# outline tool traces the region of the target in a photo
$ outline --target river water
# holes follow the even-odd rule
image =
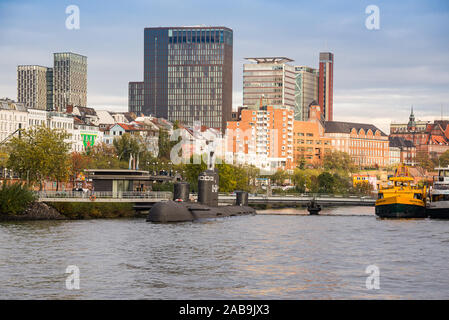
[[[280,209],[262,210],[258,216],[235,217],[176,224],[151,224],[142,219],[68,221],[0,222],[0,299],[359,299],[449,299],[449,221],[424,220],[381,220],[375,217],[373,207],[337,207],[323,210],[321,216],[308,216],[304,210],[292,209]],[[78,266],[80,274],[80,290],[66,289],[66,268],[70,265]],[[372,264],[379,269],[379,289],[367,289],[366,281],[369,274],[364,271]]]

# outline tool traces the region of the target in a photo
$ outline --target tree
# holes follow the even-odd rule
[[[298,192],[305,193],[308,186],[309,187],[310,187],[311,181],[310,177],[305,170],[295,169],[292,178],[292,180]]]
[[[439,158],[439,164],[441,167],[445,167],[449,166],[449,150],[446,151],[442,154],[441,155]]]
[[[350,192],[352,188],[352,181],[351,177],[346,174],[342,173],[334,173],[333,176],[333,192],[337,194],[346,194]]]
[[[246,177],[247,177],[247,182],[248,191],[253,192],[257,189],[256,184],[258,176],[259,178],[260,173],[260,169],[256,167],[253,165],[243,165],[242,168]]]
[[[354,172],[356,171],[356,167],[351,157],[348,153],[340,151],[335,151],[327,153],[324,156],[323,162],[323,166],[325,170],[339,170],[348,172]]]
[[[8,144],[9,156],[7,166],[17,173],[20,177],[28,182],[33,183],[39,182],[40,188],[42,190],[42,181],[47,178],[53,179],[57,181],[59,187],[59,181],[67,181],[70,168],[70,157],[68,152],[71,144],[65,141],[70,137],[65,130],[56,130],[42,126],[40,127],[34,127],[27,130],[22,133],[21,137],[13,137]]]
[[[87,166],[91,169],[124,169],[128,168],[128,161],[120,161],[116,153],[116,150],[114,146],[111,146],[104,143],[100,143],[95,145],[90,151],[89,156],[90,160]]]
[[[366,195],[370,195],[371,193],[374,189],[372,185],[372,184],[367,181],[363,181],[356,183],[353,188],[353,191],[358,194]]]
[[[124,133],[120,138],[114,139],[113,144],[115,148],[119,161],[123,160],[127,162],[130,160],[131,156],[135,159],[144,151],[144,145],[143,139],[139,136],[132,135],[129,133]]]
[[[75,180],[78,175],[84,170],[88,168],[92,159],[89,155],[77,152],[72,152],[71,155],[71,176],[73,179],[74,184]]]
[[[279,169],[272,175],[271,180],[277,185],[283,185],[285,181],[285,180],[289,178],[289,174],[286,171]]]
[[[170,153],[172,148],[178,143],[181,138],[180,136],[177,141],[171,141],[168,133],[166,129],[161,129],[159,132],[158,145],[159,153],[158,155],[160,159],[167,160],[167,162],[170,158]]]
[[[435,160],[430,158],[428,153],[424,151],[419,151],[418,153],[417,151],[416,160],[417,164],[426,170],[432,171],[437,164],[438,164],[438,160],[434,161]],[[441,162],[441,158],[440,156],[440,160]],[[442,157],[444,155],[443,153]]]
[[[327,193],[332,194],[334,191],[334,180],[335,182],[333,175],[326,171],[317,176],[318,184],[318,192],[323,193]]]
[[[247,186],[243,186],[240,182],[240,188],[237,187],[237,178],[244,179],[245,178],[243,172],[240,172],[240,176],[237,175],[238,168],[226,163],[218,164],[217,163],[217,167],[219,175],[219,192],[232,192],[243,187],[246,189]]]
[[[180,169],[180,170],[185,172],[185,179],[190,183],[190,187],[192,191],[197,191],[198,177],[199,174],[207,169],[207,165],[204,161],[202,156],[201,161],[198,165],[193,162],[193,157],[192,155],[188,164],[183,164],[179,165]]]

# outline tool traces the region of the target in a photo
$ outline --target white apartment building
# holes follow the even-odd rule
[[[26,128],[28,120],[28,113],[23,103],[19,103],[8,99],[0,99],[0,142],[4,140],[17,130],[17,129],[22,128]]]
[[[94,145],[103,142],[103,132],[99,130],[99,127],[94,125],[84,123],[77,118],[75,118],[74,123],[73,135],[72,142],[72,151],[77,152],[83,152],[94,146]]]

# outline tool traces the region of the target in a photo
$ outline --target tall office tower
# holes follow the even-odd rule
[[[257,63],[252,63],[244,64],[243,69],[243,106],[250,106],[259,105],[261,98],[263,98],[265,104],[276,107],[287,107],[293,109],[295,105],[295,70],[293,66],[286,63],[294,61],[285,57],[261,57],[259,58],[245,58],[248,60]]]
[[[144,28],[144,114],[165,118],[171,121],[178,120],[187,125],[193,125],[195,120],[200,120],[203,125],[210,127],[219,128],[224,131],[226,127],[226,121],[231,119],[232,107],[232,74],[233,52],[233,31],[225,27],[209,27],[196,26],[192,27],[174,27]]]
[[[131,112],[136,113],[134,114],[139,115],[143,112],[144,100],[144,82],[129,82],[128,91],[128,111]]]
[[[46,78],[47,92],[47,105],[46,110],[48,111],[52,111],[54,110],[53,99],[53,68],[47,68]]]
[[[81,106],[83,107],[87,105],[87,57],[75,53],[67,52],[62,53],[54,53],[53,84],[53,102],[55,111],[65,112],[67,105]]]
[[[318,100],[318,70],[316,69],[305,66],[295,66],[296,79],[295,84],[295,120],[302,121],[307,121],[309,118],[309,107],[312,102]]]
[[[324,119],[327,121],[333,121],[333,69],[334,57],[333,53],[326,52],[324,53],[320,53],[319,64],[319,97],[318,102],[322,109],[324,113]]]
[[[19,65],[17,68],[17,74],[18,82],[17,86],[18,90],[17,98],[18,102],[24,103],[26,108],[45,110],[47,109],[47,76],[48,68],[46,67],[34,65]]]

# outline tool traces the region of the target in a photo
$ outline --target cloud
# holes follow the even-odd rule
[[[232,27],[234,32],[233,93],[233,107],[242,105],[242,71],[245,56],[286,56],[295,60],[293,64],[317,67],[319,52],[329,50],[335,53],[334,80],[334,117],[339,120],[374,123],[387,132],[390,121],[407,120],[410,106],[415,105],[417,118],[440,117],[441,104],[449,109],[449,44],[447,32],[449,28],[449,5],[444,1],[424,1],[410,0],[405,4],[379,0],[381,22],[379,31],[370,31],[365,28],[365,7],[371,3],[367,1],[303,1],[231,0],[223,2],[213,2],[204,0],[136,1],[120,2],[79,0],[81,29],[75,32],[65,29],[65,6],[71,3],[45,0],[37,1],[0,1],[0,96],[16,97],[16,65],[24,64],[52,65],[52,53],[71,50],[88,56],[88,103],[93,107],[127,109],[127,86],[129,81],[141,81],[143,77],[143,27],[206,24]]]

